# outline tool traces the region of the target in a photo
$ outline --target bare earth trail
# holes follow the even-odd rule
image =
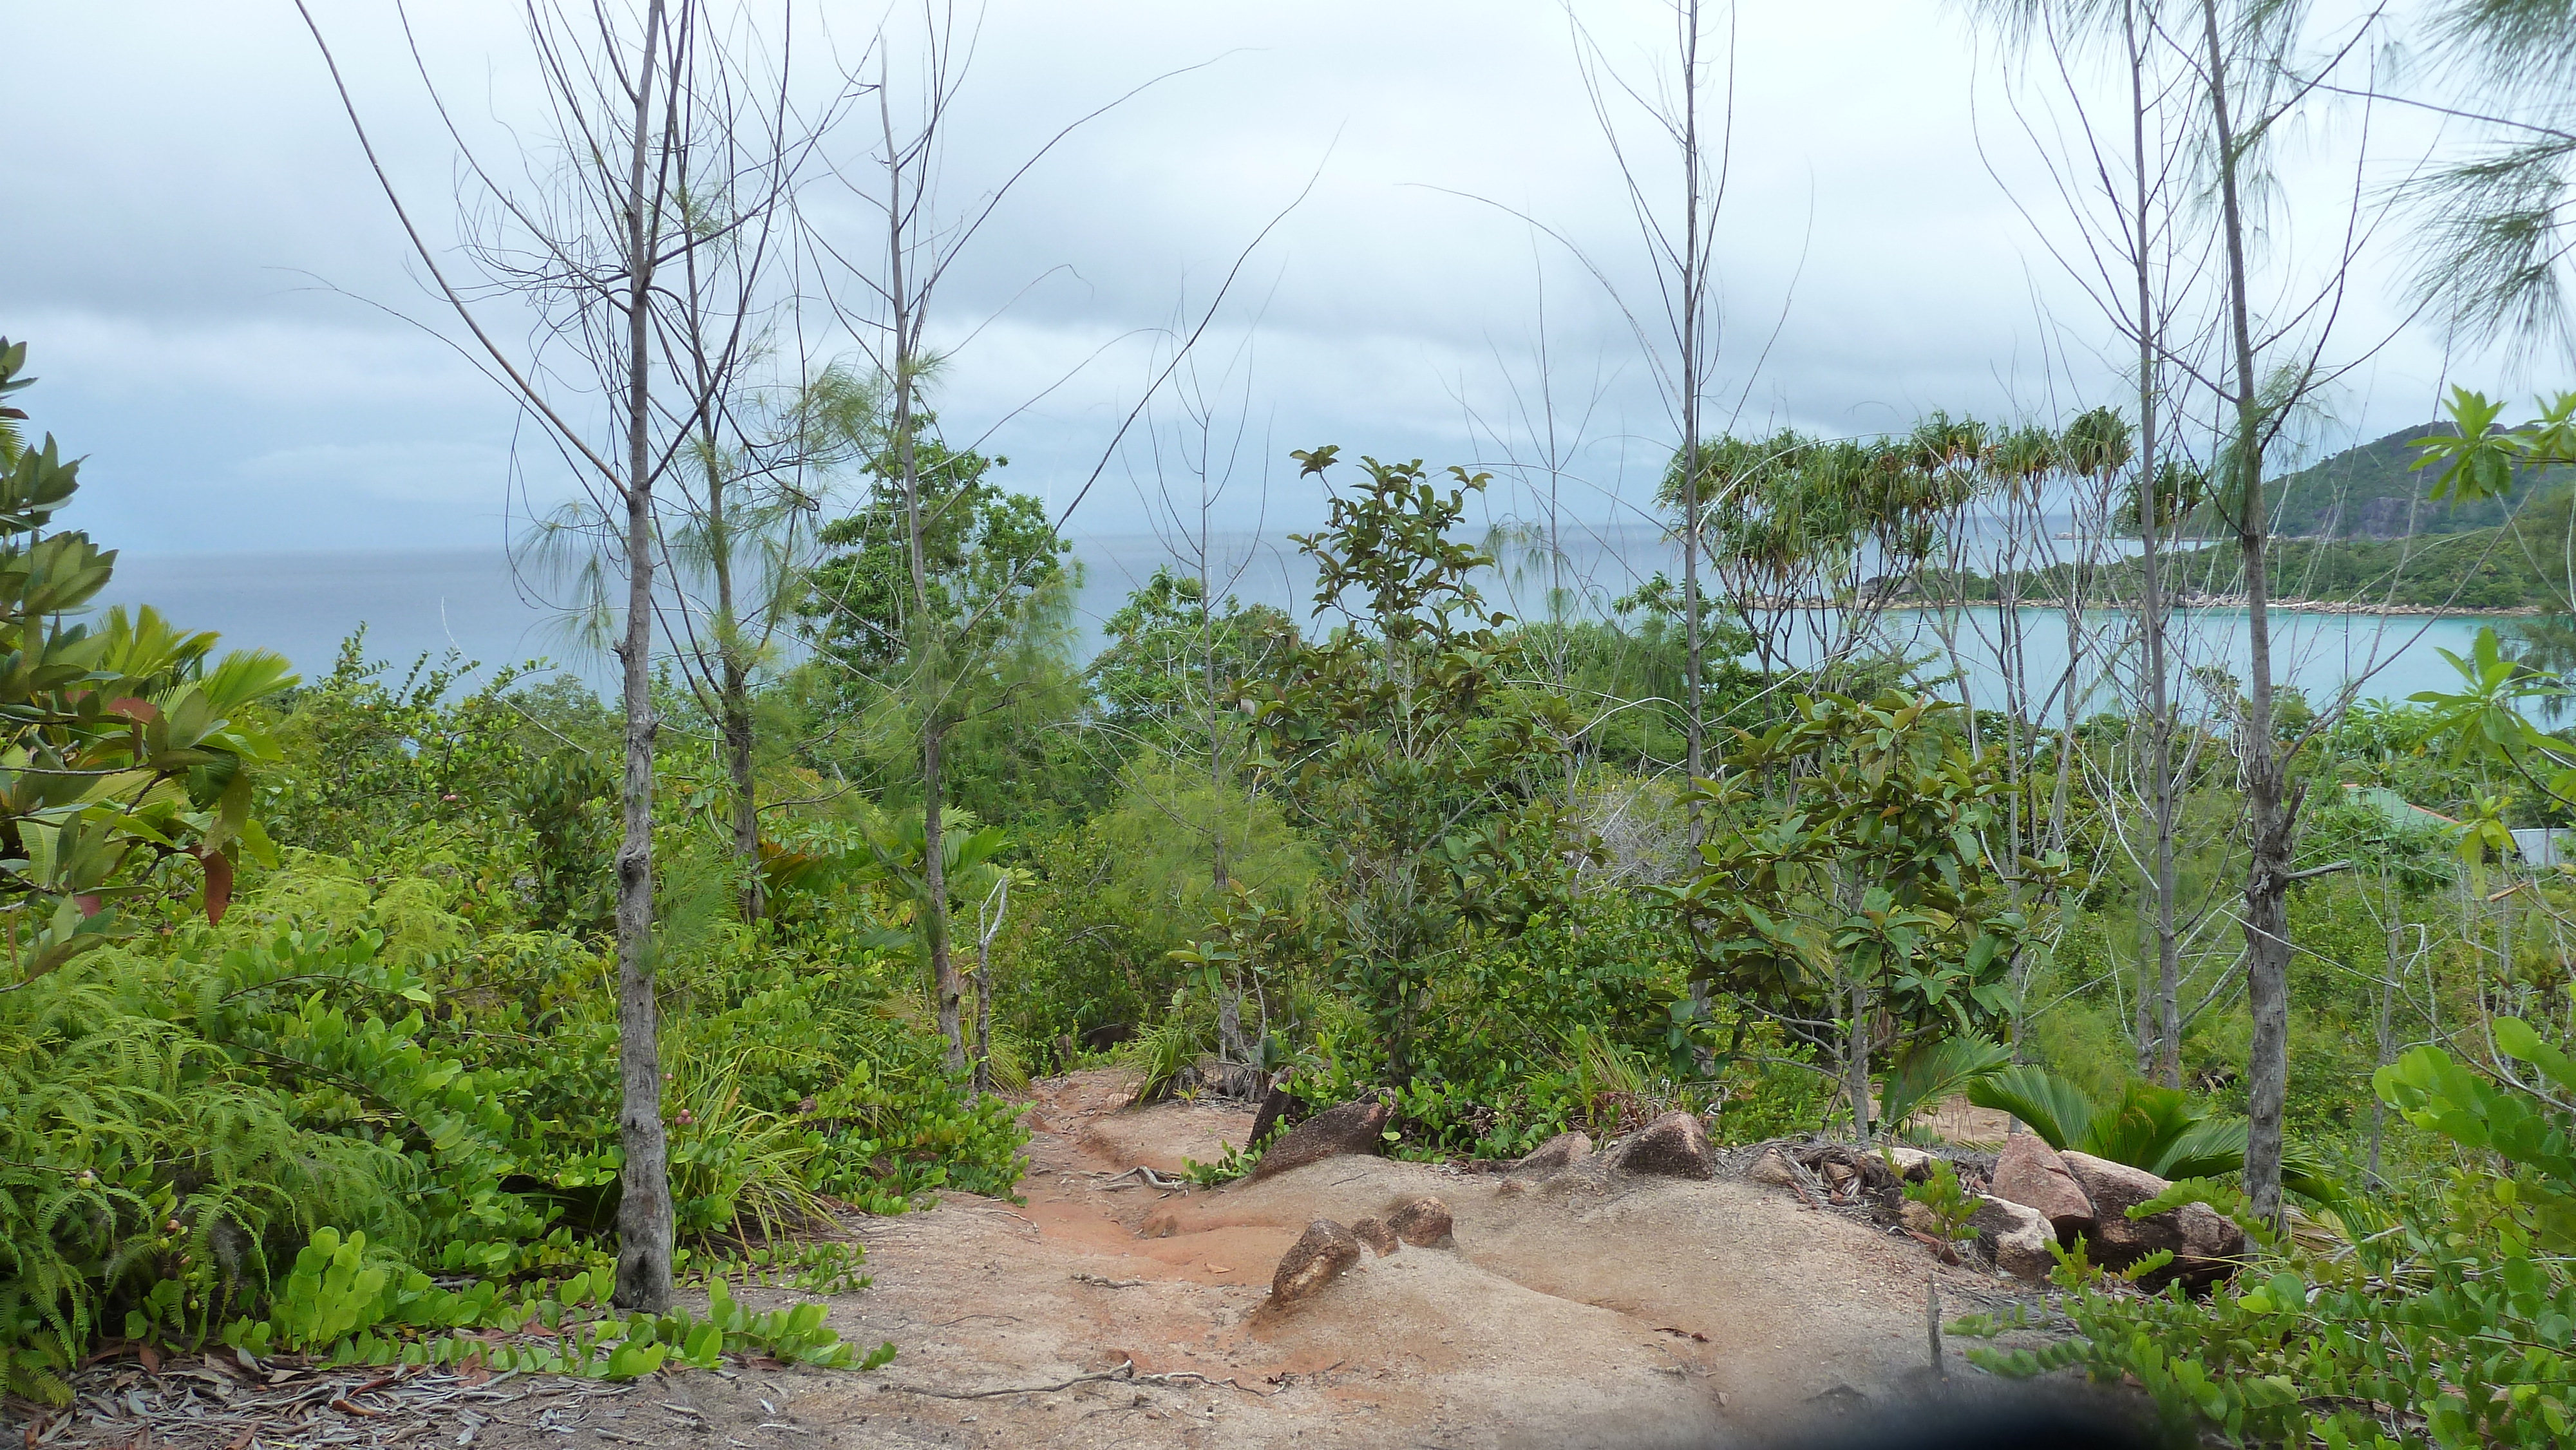
[[[227,1366],[124,1359],[86,1371],[78,1408],[25,1422],[28,1443],[60,1450],[367,1450],[404,1443],[427,1450],[841,1450],[845,1447],[1528,1447],[1754,1446],[1862,1414],[1920,1415],[1927,1398],[1973,1401],[1996,1393],[1951,1344],[1943,1382],[1929,1375],[1925,1291],[1937,1281],[1945,1317],[2027,1301],[2026,1289],[1980,1265],[1945,1269],[1918,1243],[1726,1172],[1710,1183],[1608,1174],[1596,1158],[1548,1176],[1483,1173],[1368,1157],[1338,1157],[1218,1191],[1162,1192],[1125,1171],[1143,1165],[1171,1174],[1248,1136],[1253,1114],[1237,1105],[1169,1104],[1129,1111],[1123,1074],[1084,1073],[1038,1083],[1024,1118],[1033,1133],[1021,1204],[954,1194],[930,1213],[850,1220],[874,1286],[829,1300],[833,1326],[863,1348],[892,1340],[900,1356],[874,1374],[755,1363],[613,1385],[542,1377],[273,1366],[257,1408]],[[1351,1223],[1428,1194],[1450,1209],[1455,1244],[1372,1257],[1295,1305],[1266,1304],[1279,1258],[1316,1217]],[[745,1288],[738,1297],[760,1309],[812,1296]]]
[[[874,1287],[834,1300],[833,1324],[863,1346],[892,1339],[901,1356],[874,1375],[750,1368],[724,1375],[685,1375],[589,1408],[550,1434],[509,1413],[476,1442],[498,1450],[585,1443],[775,1447],[906,1446],[1652,1446],[1754,1443],[1838,1409],[1900,1403],[1926,1383],[1926,1279],[1939,1275],[1945,1316],[2011,1301],[2016,1287],[1978,1267],[1940,1269],[1921,1246],[1746,1181],[1607,1180],[1578,1170],[1530,1182],[1390,1160],[1333,1158],[1261,1182],[1182,1194],[1103,1184],[1139,1163],[1169,1173],[1245,1138],[1248,1110],[1178,1104],[1122,1112],[1128,1083],[1116,1073],[1086,1073],[1040,1083],[1025,1119],[1034,1132],[1022,1206],[956,1194],[932,1212],[858,1222]],[[1451,1208],[1457,1245],[1370,1258],[1309,1301],[1265,1308],[1272,1266],[1314,1217],[1351,1221],[1428,1193]],[[1953,1376],[1977,1379],[1952,1346]]]

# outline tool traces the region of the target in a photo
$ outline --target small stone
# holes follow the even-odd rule
[[[1265,1150],[1250,1177],[1256,1181],[1335,1156],[1378,1153],[1392,1110],[1388,1104],[1370,1098],[1337,1106],[1302,1122]]]
[[[1418,1247],[1444,1246],[1454,1242],[1452,1216],[1444,1203],[1436,1197],[1425,1196],[1406,1203],[1389,1215],[1388,1225],[1403,1242]]]
[[[1978,1231],[1978,1246],[2003,1270],[2031,1283],[2044,1281],[2056,1262],[2051,1250],[2056,1241],[2048,1219],[2035,1208],[1988,1195],[1982,1197],[1968,1224]]]
[[[1295,1108],[1295,1099],[1287,1088],[1293,1074],[1293,1068],[1282,1068],[1269,1082],[1258,1108],[1253,1129],[1246,1141],[1246,1147],[1258,1148],[1282,1126],[1288,1113]]]
[[[2065,1159],[2036,1134],[2022,1133],[2009,1137],[1992,1176],[1990,1191],[1994,1196],[2037,1209],[2049,1220],[2060,1243],[2068,1244],[2094,1229],[2097,1219],[2093,1202],[2068,1167]]]
[[[1592,1140],[1586,1133],[1576,1130],[1558,1134],[1512,1165],[1513,1172],[1553,1172],[1567,1167],[1590,1156],[1593,1148]]]
[[[1747,1171],[1747,1176],[1755,1181],[1779,1187],[1794,1188],[1799,1184],[1795,1170],[1786,1157],[1776,1147],[1760,1154]]]
[[[1401,1240],[1385,1220],[1375,1217],[1365,1217],[1355,1221],[1349,1226],[1352,1234],[1380,1258],[1399,1251]]]
[[[1360,1261],[1361,1245],[1351,1230],[1329,1219],[1316,1219],[1285,1254],[1274,1272],[1271,1300],[1285,1305],[1310,1297]]]
[[[1909,1199],[1903,1201],[1899,1213],[1900,1224],[1907,1230],[1939,1240],[1943,1235],[1940,1217],[1927,1204]]]
[[[1692,1113],[1675,1109],[1656,1118],[1619,1148],[1612,1161],[1613,1169],[1634,1174],[1704,1180],[1715,1177],[1715,1164],[1704,1123]]]

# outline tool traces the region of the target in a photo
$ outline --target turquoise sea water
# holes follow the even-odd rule
[[[107,603],[152,603],[184,625],[221,630],[229,644],[277,649],[310,675],[328,671],[341,641],[364,623],[370,656],[407,664],[417,653],[453,650],[489,665],[541,657],[598,685],[613,678],[612,661],[579,646],[542,587],[518,577],[498,550],[123,555]],[[2323,699],[2347,679],[2366,675],[2362,696],[2399,699],[2421,688],[2448,688],[2457,676],[2438,651],[2466,652],[2483,619],[2373,616],[2276,615],[2275,652],[2279,677]],[[1631,537],[1595,535],[1557,557],[1501,570],[1483,583],[1489,597],[1523,617],[1541,613],[1550,590],[1596,603],[1628,591],[1640,576],[1668,566],[1658,539],[1643,531]],[[1097,646],[1100,623],[1156,565],[1175,561],[1172,545],[1150,535],[1077,540],[1085,577],[1075,607],[1084,650]],[[1307,615],[1314,571],[1285,540],[1238,537],[1213,541],[1214,572],[1225,592]],[[2243,612],[2211,609],[2178,625],[2177,654],[2191,664],[2214,664],[2241,676],[2246,666]],[[2022,672],[2043,693],[2067,673],[2066,630],[2056,610],[2024,611]],[[1982,705],[2001,703],[1992,647],[2002,620],[1990,609],[1967,611],[1956,632],[1971,692]],[[2087,708],[2112,708],[2115,692],[2097,677],[2098,662],[2125,646],[2126,620],[2102,614],[2082,622],[2085,667],[2073,673]],[[1948,655],[1929,615],[1888,615],[1886,628],[1897,643],[1946,672]]]

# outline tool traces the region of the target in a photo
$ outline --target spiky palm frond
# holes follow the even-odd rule
[[[1923,1105],[1935,1103],[2002,1069],[2011,1061],[2010,1048],[1970,1036],[1942,1038],[1934,1046],[1911,1054],[1883,1085],[1880,1118],[1893,1129],[1904,1125]]]
[[[1972,1104],[2012,1114],[2056,1149],[2081,1148],[2091,1129],[2095,1108],[2090,1099],[2073,1084],[2039,1067],[2024,1064],[2007,1067],[1971,1083],[1966,1092]]]

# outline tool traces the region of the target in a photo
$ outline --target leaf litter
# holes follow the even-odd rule
[[[324,1450],[328,1447],[381,1447],[430,1438],[470,1447],[483,1426],[498,1421],[569,1437],[584,1426],[595,1404],[629,1395],[636,1387],[556,1376],[496,1375],[478,1366],[324,1366],[259,1360],[233,1350],[196,1357],[155,1352],[132,1359],[96,1357],[72,1376],[73,1402],[58,1409],[12,1401],[0,1409],[0,1423],[20,1431],[14,1438],[27,1450]]]

